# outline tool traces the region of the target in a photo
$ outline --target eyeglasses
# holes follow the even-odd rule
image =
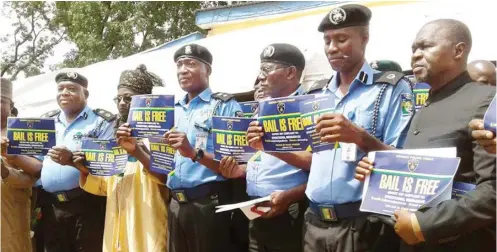
[[[131,102],[132,98],[131,96],[118,96],[113,99],[116,104],[118,104],[122,101],[124,101],[124,103],[129,104]]]
[[[260,70],[260,74],[261,74],[265,77],[266,77],[272,72],[277,70],[287,68],[291,66],[285,65],[280,66],[274,65],[271,66],[261,66]]]

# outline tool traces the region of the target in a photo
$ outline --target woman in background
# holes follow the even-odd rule
[[[117,97],[114,99],[118,107],[119,113],[116,124],[116,135],[118,144],[128,152],[128,162],[123,173],[107,177],[96,176],[89,174],[89,170],[83,165],[85,157],[83,152],[73,152],[73,161],[81,172],[80,181],[81,188],[90,193],[102,196],[107,196],[107,201],[103,248],[102,252],[119,251],[132,252],[136,251],[159,252],[167,251],[167,230],[167,216],[166,201],[168,197],[168,192],[165,186],[166,176],[162,174],[157,174],[150,171],[149,166],[150,159],[147,139],[139,140],[127,137],[130,130],[126,123],[132,95],[151,94],[153,86],[162,86],[162,81],[155,75],[147,71],[145,65],[141,65],[135,70],[127,70],[122,73],[119,81]]]

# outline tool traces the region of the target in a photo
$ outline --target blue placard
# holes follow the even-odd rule
[[[254,114],[258,110],[259,104],[259,102],[255,101],[252,101],[248,102],[240,102],[239,105],[241,106],[244,117],[248,118],[252,118]]]
[[[418,210],[421,206],[429,206],[436,205],[437,203],[451,198],[451,184],[460,162],[460,158],[448,158],[413,155],[385,152],[376,152],[374,160],[374,169],[370,175],[364,187],[363,197],[361,207],[361,211],[372,212],[387,215],[393,215],[394,211],[400,209],[405,209],[411,212]]]
[[[213,126],[214,152],[215,156],[215,160],[220,160],[226,156],[230,156],[235,157],[238,162],[247,162],[253,155],[257,151],[248,146],[246,134],[249,125],[254,119],[249,118],[227,117],[219,117],[215,116],[212,118]]]
[[[170,95],[136,95],[132,97],[127,123],[128,122],[132,130],[132,136],[135,137],[145,138],[150,137],[161,137],[174,126],[174,96]]]
[[[335,100],[333,96],[323,96],[319,97],[300,102],[300,109],[302,121],[307,137],[311,147],[312,152],[320,152],[320,151],[333,149],[334,145],[333,143],[321,142],[319,134],[315,131],[318,118],[323,114],[328,113],[333,113],[335,105]]]
[[[307,149],[309,145],[309,142],[304,129],[300,115],[300,102],[305,100],[314,98],[314,95],[304,95],[306,96],[301,96],[278,98],[262,101],[259,103],[259,113],[258,120],[262,126],[264,131],[263,144],[264,150],[268,152],[280,152],[303,151]]]
[[[431,87],[429,84],[422,82],[418,82],[420,83],[416,83],[413,89],[414,100],[415,104],[415,111],[417,111],[423,107],[427,100],[429,95],[429,91]]]
[[[461,196],[467,192],[472,190],[476,188],[476,185],[468,183],[454,181],[453,184],[452,191],[452,195],[451,195],[453,199],[457,199],[461,198]]]
[[[92,175],[99,176],[111,176],[117,174],[123,173],[126,166],[128,156],[126,151],[121,147],[117,144],[116,140],[101,140],[89,138],[83,138],[81,147],[82,151],[85,155],[85,165],[89,170]]]
[[[154,138],[149,138],[150,146],[150,153],[151,157],[150,170],[157,173],[164,174],[168,174],[175,169],[175,156],[176,150],[166,143],[164,138],[152,137]]]
[[[496,97],[494,97],[487,110],[484,116],[484,128],[487,130],[492,131],[495,135],[496,131],[496,125],[497,127],[496,120],[496,111],[497,113],[496,106]]]
[[[9,140],[9,145],[7,149],[7,154],[14,155],[31,155],[42,156],[46,155],[49,149],[56,145],[56,139],[55,120],[52,118],[45,119],[35,118],[17,118],[9,117],[7,120],[7,137]]]

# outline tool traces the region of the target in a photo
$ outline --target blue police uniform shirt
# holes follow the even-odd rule
[[[73,152],[81,148],[81,139],[86,137],[106,140],[114,138],[114,125],[115,121],[109,122],[97,114],[87,106],[83,110],[72,123],[68,123],[62,111],[55,119],[56,137],[56,142],[58,146],[64,146]],[[79,187],[79,182],[80,172],[75,168],[71,166],[62,166],[52,161],[50,157],[46,156],[43,161],[43,165],[40,179],[43,189],[49,192],[57,192],[70,190]]]
[[[226,116],[235,117],[237,112],[241,113],[241,107],[235,99],[231,99],[226,102],[213,98],[211,89],[209,87],[188,103],[187,102],[187,96],[180,100],[175,105],[175,129],[186,134],[189,142],[192,147],[196,147],[197,136],[202,135],[207,136],[205,149],[203,148],[204,152],[214,153],[212,129],[212,116]],[[223,181],[225,178],[197,162],[193,162],[190,158],[184,157],[177,152],[175,158],[175,172],[168,176],[167,187],[173,189],[192,188],[205,183],[216,181]],[[215,112],[214,109],[218,103],[220,103]]]
[[[249,196],[264,197],[269,195],[276,190],[288,190],[303,184],[307,183],[308,173],[289,164],[269,154],[263,152],[255,154],[260,156],[260,160],[257,162],[249,162],[247,165],[246,179],[247,183],[247,192]],[[292,94],[290,96],[302,95],[304,92],[303,87],[300,85],[296,91]]]
[[[365,129],[371,134],[372,130],[374,105],[382,86],[387,85],[381,101],[376,129],[376,137],[386,144],[401,148],[405,140],[409,123],[412,116],[412,92],[409,83],[402,78],[396,85],[386,84],[373,84],[373,74],[379,72],[373,70],[366,61],[359,73],[351,84],[348,93],[342,95],[338,88],[339,76],[336,72],[327,87],[320,92],[335,97],[335,113],[341,113],[355,124]],[[340,204],[358,201],[362,199],[362,183],[354,178],[356,164],[366,155],[357,147],[356,161],[350,162],[342,161],[342,149],[339,147],[335,149],[313,153],[310,173],[306,193],[307,197],[312,201],[319,204]],[[405,104],[406,99],[410,99],[411,109],[407,112],[401,108]]]

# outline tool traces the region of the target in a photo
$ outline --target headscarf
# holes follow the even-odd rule
[[[140,94],[151,94],[154,86],[164,86],[162,79],[154,73],[147,71],[145,64],[141,64],[134,70],[126,70],[121,73],[118,86],[118,89],[123,87],[128,88]],[[127,115],[119,115],[116,125],[116,129],[118,127],[127,121]]]
[[[120,78],[118,88],[125,87],[130,89],[140,94],[151,94],[154,86],[163,86],[163,80],[155,74],[147,71],[145,64],[141,64],[134,70],[126,70],[122,72]]]

